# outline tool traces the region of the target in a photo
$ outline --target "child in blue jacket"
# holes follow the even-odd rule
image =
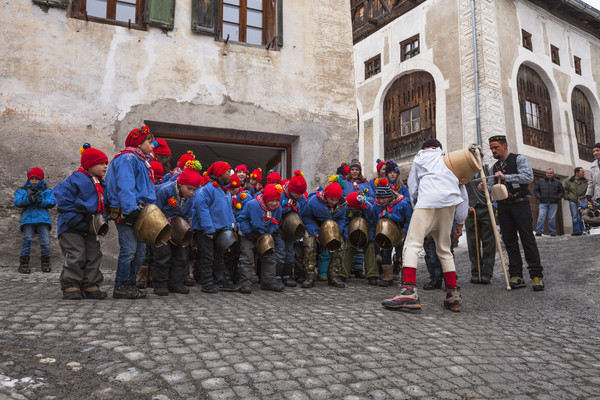
[[[44,173],[42,169],[38,168],[31,168],[27,174],[28,181],[19,189],[15,191],[14,198],[14,205],[23,208],[20,224],[23,235],[23,241],[20,255],[18,272],[25,274],[30,274],[30,267],[29,265],[31,248],[35,234],[37,232],[41,250],[41,266],[42,272],[50,272],[50,248],[49,233],[52,223],[48,209],[52,208],[56,203],[53,193],[44,180]]]
[[[269,184],[261,192],[243,208],[238,217],[239,229],[241,234],[240,239],[241,254],[239,263],[240,287],[241,292],[247,294],[251,293],[251,280],[254,263],[254,251],[257,240],[263,234],[273,234],[278,228],[282,213],[280,206],[280,198],[282,191],[281,185]],[[273,253],[258,256],[261,264],[261,289],[280,292],[284,290],[284,284],[276,280],[276,270],[275,255]]]
[[[81,150],[81,167],[67,178],[59,183],[54,190],[59,214],[57,220],[58,227],[57,232],[62,253],[65,259],[60,279],[64,299],[77,300],[82,298],[95,299],[105,299],[107,294],[98,287],[103,281],[103,275],[100,269],[102,258],[101,246],[95,231],[90,229],[90,222],[95,214],[104,214],[105,209],[104,200],[104,189],[102,180],[108,168],[108,158],[102,151],[92,148],[86,143]]]
[[[217,284],[222,284],[224,267],[223,262],[223,254],[224,250],[218,247],[215,239],[221,231],[235,229],[235,220],[232,208],[231,194],[227,187],[231,178],[231,168],[227,162],[217,161],[210,166],[206,172],[210,179],[194,196],[192,216],[192,228],[196,233],[198,248],[198,257],[201,291],[207,293],[216,293],[220,290],[215,284],[213,276],[217,279]]]
[[[184,286],[184,280],[187,269],[187,247],[170,242],[159,247],[153,247],[152,256],[153,274],[152,278],[153,282],[154,294],[161,296],[166,296],[170,293],[189,294],[189,289]],[[201,176],[196,169],[185,168],[176,179],[156,187],[156,206],[160,208],[164,215],[170,220],[180,216],[186,220],[191,220],[191,198],[200,185]]]
[[[128,135],[125,142],[126,148],[115,155],[109,166],[106,176],[106,204],[109,217],[115,221],[118,233],[120,250],[117,265],[113,298],[137,299],[146,297],[146,292],[136,287],[136,276],[140,268],[146,248],[146,244],[138,242],[134,234],[133,226],[141,210],[144,205],[153,204],[156,200],[152,169],[149,163],[149,156],[153,149],[154,138],[147,125],[143,125],[139,128],[133,129]]]
[[[342,188],[337,181],[332,181],[325,189],[309,197],[308,201],[302,210],[301,215],[302,220],[307,232],[306,233],[303,241],[304,251],[304,261],[306,272],[306,279],[300,287],[309,288],[314,285],[316,268],[317,238],[319,233],[320,225],[327,220],[334,220],[338,225],[340,232],[344,232],[346,221],[346,202],[342,196]],[[342,265],[343,251],[343,246],[338,251],[332,252],[332,257],[328,269],[328,285],[341,288],[346,286],[338,277],[339,271]],[[329,179],[338,179],[339,177],[335,175]]]

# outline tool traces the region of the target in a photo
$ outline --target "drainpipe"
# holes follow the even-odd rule
[[[477,138],[477,143],[481,148],[482,144],[481,129],[480,112],[479,89],[478,57],[478,52],[476,32],[475,4],[475,0],[471,0],[471,9],[472,29],[474,60],[475,99],[476,124]]]

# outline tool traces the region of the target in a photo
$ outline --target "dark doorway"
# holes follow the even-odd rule
[[[532,183],[530,183],[528,187],[532,195],[531,194],[530,202],[533,220],[533,225],[532,229],[535,231],[539,214],[539,203],[536,198],[534,194],[535,186],[538,180],[545,178],[545,172],[534,171],[534,179]],[[564,233],[563,217],[562,208],[562,201],[559,201],[558,206],[557,212],[555,220],[557,235],[563,235]],[[544,234],[549,234],[548,225],[546,220],[544,227]]]

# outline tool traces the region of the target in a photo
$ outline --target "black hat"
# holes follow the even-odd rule
[[[501,144],[507,143],[507,140],[505,135],[498,135],[494,136],[491,136],[489,139],[489,143],[496,142],[500,143]]]
[[[594,148],[599,148],[600,150],[600,143],[596,143],[593,147]]]

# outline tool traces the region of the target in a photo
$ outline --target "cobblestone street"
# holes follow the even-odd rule
[[[31,399],[78,399],[82,398],[129,399],[236,399],[397,399],[408,398],[455,399],[497,398],[512,399],[600,399],[600,264],[596,254],[600,236],[537,238],[545,271],[546,291],[533,293],[528,277],[526,289],[507,292],[499,260],[490,286],[471,284],[466,246],[460,246],[455,255],[464,302],[461,314],[442,309],[443,291],[419,291],[424,310],[415,314],[383,309],[379,302],[396,294],[396,288],[375,288],[353,278],[345,289],[335,289],[320,281],[314,289],[288,288],[282,293],[264,292],[255,284],[251,296],[237,293],[204,294],[196,285],[189,295],[154,296],[150,288],[148,299],[132,301],[111,299],[114,269],[103,268],[108,300],[63,301],[59,286],[60,260],[55,260],[53,273],[42,274],[37,266],[29,277],[17,273],[16,267],[0,267],[0,398]],[[422,259],[416,276],[420,287],[428,280]],[[0,261],[7,266],[13,259]]]

